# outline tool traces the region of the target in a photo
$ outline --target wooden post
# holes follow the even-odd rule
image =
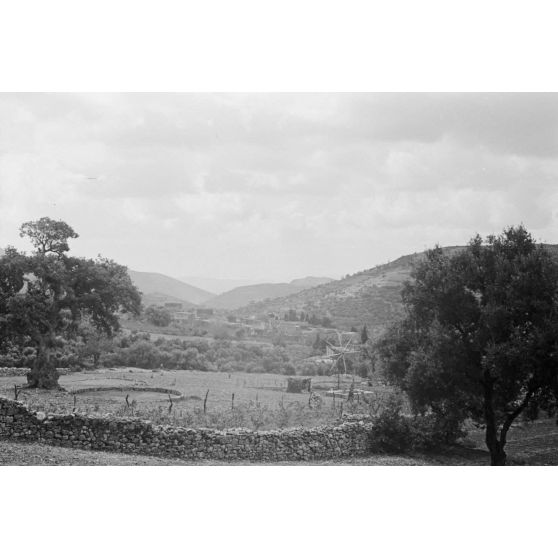
[[[19,400],[18,399],[19,392],[17,384],[14,384],[14,393],[15,401]]]
[[[333,408],[335,408],[335,391],[332,391],[333,395]]]
[[[125,400],[128,408],[129,406],[130,408],[129,398],[129,394],[127,394]]]
[[[173,406],[173,402],[171,397],[170,394],[167,394],[169,399],[170,405],[168,411],[169,415],[170,414]]]
[[[235,394],[233,393],[232,392],[231,408],[232,411],[234,408],[234,402]]]
[[[207,406],[207,402],[209,391],[209,389],[208,389],[205,396],[204,401],[204,414],[206,414]]]

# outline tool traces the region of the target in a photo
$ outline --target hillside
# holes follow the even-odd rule
[[[158,300],[171,302],[178,300],[194,304],[200,304],[215,296],[214,294],[203,290],[168,276],[159,273],[145,272],[141,272],[129,270],[129,274],[133,282],[144,295],[144,299],[150,295],[155,295]],[[164,300],[165,296],[169,298]]]
[[[392,321],[402,315],[402,307],[400,293],[404,282],[409,279],[413,264],[424,257],[424,252],[400,257],[392,262],[369,269],[341,279],[278,298],[247,305],[239,311],[244,314],[255,314],[271,312],[283,313],[291,309],[315,314],[320,317],[329,316],[337,327],[348,329],[353,326],[359,328],[366,323],[371,332],[379,331]],[[452,253],[461,249],[460,247],[446,247],[446,252]]]
[[[205,302],[205,305],[218,309],[233,309],[245,306],[252,302],[256,303],[268,299],[274,299],[280,297],[284,297],[295,294],[305,289],[327,282],[332,280],[328,278],[307,277],[302,279],[296,279],[288,283],[266,283],[254,285],[247,285],[238,287],[209,300]]]
[[[184,308],[193,308],[197,305],[176,297],[167,294],[155,292],[156,293],[142,294],[142,301],[145,307],[152,306],[150,305],[158,306],[162,306],[166,303],[181,303]]]
[[[305,289],[315,287],[327,283],[334,281],[334,279],[327,277],[316,277],[308,276],[306,277],[292,280],[289,284]]]
[[[402,315],[403,309],[400,295],[404,282],[409,279],[413,265],[425,257],[425,252],[400,257],[389,263],[375,267],[335,281],[279,298],[248,305],[238,311],[243,314],[257,314],[270,312],[283,313],[291,309],[313,313],[320,317],[329,316],[337,327],[348,329],[353,326],[359,328],[366,323],[371,333],[380,332],[387,325]],[[453,246],[442,248],[449,256],[463,249],[463,247]],[[558,245],[544,245],[554,257],[558,258]]]

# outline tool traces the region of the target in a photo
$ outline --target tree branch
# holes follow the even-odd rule
[[[500,437],[500,442],[503,448],[506,441],[507,434],[512,423],[527,406],[534,392],[530,390],[526,395],[524,399],[517,409],[511,413],[507,414],[506,419],[502,426]]]

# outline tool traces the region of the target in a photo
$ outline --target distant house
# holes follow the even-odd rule
[[[195,318],[195,313],[192,311],[178,311],[173,313],[173,320],[178,323],[188,323],[192,322]]]
[[[214,309],[212,308],[197,308],[196,310],[196,314],[197,318],[201,319],[208,318],[214,315]]]

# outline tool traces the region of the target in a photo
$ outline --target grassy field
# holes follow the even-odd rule
[[[368,406],[356,403],[352,404],[325,395],[328,390],[337,387],[337,376],[313,377],[312,383],[315,393],[320,395],[318,401],[309,406],[309,393],[286,393],[287,378],[281,375],[267,374],[229,373],[174,370],[147,370],[135,368],[117,368],[74,373],[60,377],[60,384],[66,391],[22,390],[18,397],[33,409],[56,413],[66,413],[75,410],[92,415],[112,414],[118,416],[135,416],[159,422],[188,426],[205,426],[219,428],[242,426],[257,429],[268,429],[301,425],[310,426],[337,421],[342,411],[367,412]],[[0,394],[6,397],[14,397],[14,384],[22,385],[26,382],[24,377],[0,378]],[[138,388],[154,387],[177,390],[183,394],[183,399],[162,393],[133,391],[133,387]],[[74,390],[112,386],[115,390],[72,394]],[[352,381],[351,377],[342,377],[341,387],[347,390]],[[361,379],[355,378],[356,387],[361,387]],[[206,411],[204,414],[204,401],[207,395]]]
[[[312,378],[313,389],[321,396],[321,405],[309,408],[309,393],[295,394],[286,392],[287,377],[270,374],[258,374],[163,370],[154,371],[132,368],[118,368],[75,373],[61,377],[60,382],[66,391],[51,392],[39,390],[21,391],[18,397],[33,409],[56,413],[66,413],[75,410],[92,415],[136,416],[162,423],[196,427],[203,426],[221,428],[241,426],[261,430],[304,425],[311,426],[339,421],[342,402],[325,396],[326,390],[336,387],[338,379],[334,376]],[[513,464],[546,465],[558,465],[558,429],[553,418],[529,423],[517,422],[510,431],[506,450]],[[480,465],[488,463],[483,430],[471,427],[463,448],[442,456],[374,456],[336,462],[332,464],[429,464]],[[118,458],[86,456],[88,452],[66,453],[70,450],[48,448],[34,444],[38,456],[50,452],[62,456],[52,464],[86,464],[97,459],[107,464],[151,464],[150,458],[122,456],[122,463],[114,463]],[[2,463],[9,463],[13,456],[14,464],[20,456],[25,462],[33,463],[35,459],[29,445],[6,446],[3,441],[5,451]],[[21,385],[25,383],[25,377],[1,377],[0,382],[0,395],[14,398],[14,384]],[[185,399],[172,396],[172,409],[167,394],[135,392],[132,387],[157,387],[181,391]],[[123,391],[95,392],[73,395],[72,390],[101,387],[119,388]],[[343,410],[350,412],[366,412],[370,409],[365,405],[343,401]],[[344,377],[341,386],[348,389],[351,377]],[[203,413],[204,399],[208,390],[207,413]],[[176,464],[176,460],[161,460],[173,462],[159,464]],[[232,409],[232,394],[234,394],[234,409]],[[129,394],[129,405],[124,401]],[[370,387],[356,384],[366,390]]]

